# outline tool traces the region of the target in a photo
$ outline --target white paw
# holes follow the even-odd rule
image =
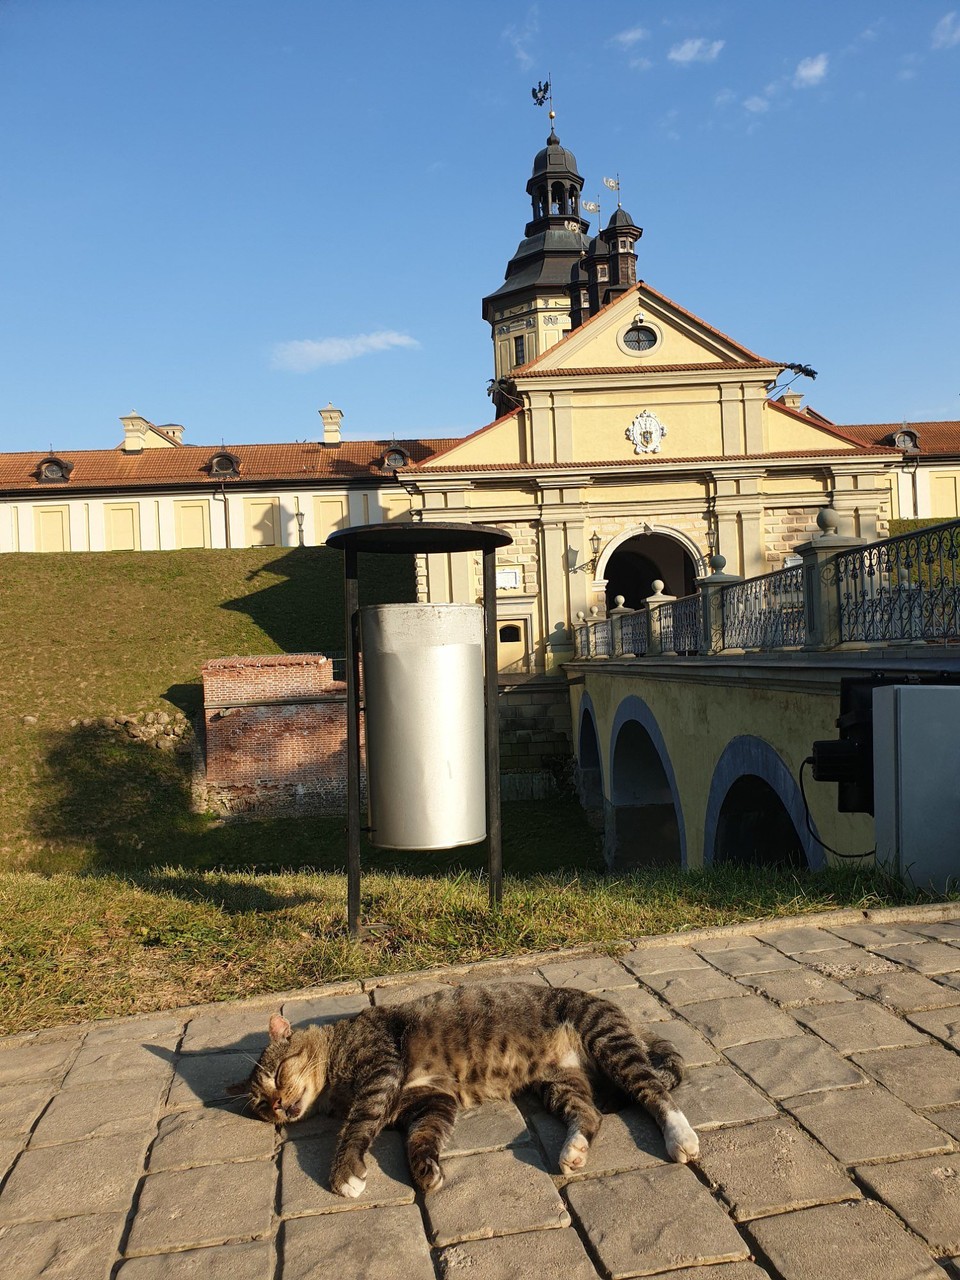
[[[561,1172],[567,1174],[581,1169],[586,1165],[589,1143],[585,1136],[577,1129],[568,1138],[560,1154],[559,1163]]]
[[[700,1150],[699,1138],[681,1111],[668,1112],[663,1131],[667,1151],[671,1159],[678,1163],[686,1163],[697,1158]]]
[[[430,1192],[435,1191],[441,1188],[443,1184],[444,1178],[440,1164],[436,1161],[431,1159],[425,1162],[426,1166],[426,1173],[422,1185],[424,1192]]]
[[[365,1189],[366,1183],[366,1177],[362,1178],[352,1175],[343,1183],[332,1188],[335,1194],[348,1198],[356,1198],[360,1196]]]

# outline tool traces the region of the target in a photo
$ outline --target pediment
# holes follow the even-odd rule
[[[554,372],[620,371],[638,373],[672,367],[753,364],[760,368],[780,367],[732,339],[644,283],[608,305],[563,340],[516,374],[519,383],[530,377],[543,378]]]

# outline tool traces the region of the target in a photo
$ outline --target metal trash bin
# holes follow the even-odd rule
[[[435,850],[478,843],[486,836],[485,714],[483,656],[483,609],[478,605],[442,604],[389,604],[360,608],[366,731],[370,841],[376,847],[403,850]]]

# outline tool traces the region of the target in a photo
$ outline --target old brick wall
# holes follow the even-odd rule
[[[210,661],[203,665],[206,804],[217,812],[271,811],[344,812],[346,808],[346,686],[333,678],[332,660],[320,654],[284,654],[250,657],[229,657]]]
[[[210,661],[203,665],[205,749],[205,779],[197,789],[199,802],[217,813],[346,812],[346,691],[344,682],[334,680],[331,660],[320,654],[285,654],[250,657],[230,657]],[[499,696],[502,791],[504,800],[538,799],[553,793],[562,785],[572,757],[569,698],[565,679],[534,677],[501,685]],[[365,796],[365,779],[361,777],[361,792]]]

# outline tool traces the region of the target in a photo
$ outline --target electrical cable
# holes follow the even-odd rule
[[[834,849],[823,841],[816,833],[812,825],[810,809],[805,792],[804,781],[804,771],[807,765],[814,765],[814,759],[811,755],[802,762],[799,773],[799,784],[805,812],[805,820],[808,831],[813,840],[834,857],[846,860],[854,860],[867,858],[876,855],[876,846],[871,850],[856,854],[842,853]]]

